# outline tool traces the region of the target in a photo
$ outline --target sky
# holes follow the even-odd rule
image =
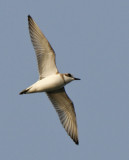
[[[20,1],[16,0],[0,0],[0,45],[1,43],[0,60],[0,93],[1,97],[0,104],[0,160],[50,160],[52,159],[73,160],[83,159],[88,160],[123,160],[129,160],[129,1],[125,0],[96,0],[44,0],[36,0],[38,1],[24,0]],[[60,123],[59,119],[51,103],[48,99],[45,93],[41,93],[26,95],[19,95],[19,92],[38,80],[38,76],[37,64],[34,50],[29,37],[27,17],[30,13],[51,44],[55,51],[56,55],[56,63],[58,68],[61,73],[71,73],[76,77],[81,78],[81,81],[76,81],[69,84],[65,87],[68,94],[74,103],[77,118],[79,137],[79,147],[69,137]]]

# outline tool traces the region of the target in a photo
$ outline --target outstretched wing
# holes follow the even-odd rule
[[[73,103],[72,102],[66,93],[64,88],[62,88],[58,90],[53,92],[47,92],[47,94],[49,98],[54,106],[59,116],[61,122],[63,126],[68,134],[73,140],[76,144],[79,144],[78,135],[77,127],[76,116]]]
[[[28,16],[29,33],[30,33],[31,40],[35,50],[37,58],[38,64],[38,66],[40,78],[41,79],[49,75],[54,74],[58,72],[55,61],[55,55],[54,51],[51,46],[50,44],[38,26],[31,17],[32,16]]]

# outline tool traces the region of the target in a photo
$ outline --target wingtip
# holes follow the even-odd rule
[[[29,14],[28,16],[28,20],[32,19],[32,18]]]
[[[79,145],[79,141],[77,140],[75,141],[74,141],[76,145]]]

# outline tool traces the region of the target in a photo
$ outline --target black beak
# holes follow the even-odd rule
[[[76,78],[73,79],[76,80],[80,80],[82,79]]]

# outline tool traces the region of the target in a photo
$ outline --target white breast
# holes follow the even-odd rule
[[[31,86],[30,85],[28,93],[40,92],[44,92],[53,91],[63,87],[65,84],[63,79],[60,74],[56,74],[54,75],[49,76],[45,78],[42,78],[44,79],[38,81]]]

